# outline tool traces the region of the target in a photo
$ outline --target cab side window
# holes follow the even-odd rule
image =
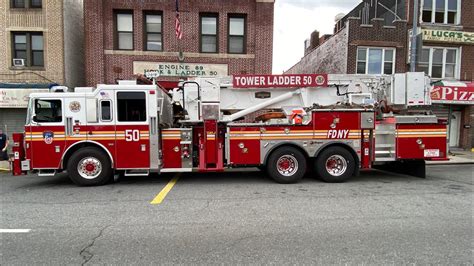
[[[118,122],[142,122],[146,121],[147,114],[146,111],[146,97],[145,92],[117,92],[117,98]]]
[[[112,120],[111,109],[111,101],[101,101],[101,120],[104,121],[110,121]]]
[[[61,100],[43,100],[37,99],[34,101],[35,115],[32,121],[42,123],[55,123],[62,122],[62,104]]]

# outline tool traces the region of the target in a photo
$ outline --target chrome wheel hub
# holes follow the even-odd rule
[[[81,160],[78,164],[77,168],[79,175],[83,178],[88,179],[92,179],[97,178],[100,174],[102,170],[102,166],[100,161],[96,158],[92,157],[86,157]]]
[[[277,164],[277,170],[281,175],[286,176],[291,176],[295,174],[298,170],[298,162],[294,156],[290,155],[283,155],[278,159]]]
[[[331,155],[326,161],[326,171],[333,176],[340,176],[344,174],[346,172],[348,163],[347,162],[347,161],[343,156],[339,155]]]

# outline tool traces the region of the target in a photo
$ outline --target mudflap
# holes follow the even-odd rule
[[[402,174],[408,175],[421,178],[426,178],[426,165],[424,160],[407,160],[405,161],[400,161],[392,162],[381,165],[374,165],[373,168],[386,171]]]

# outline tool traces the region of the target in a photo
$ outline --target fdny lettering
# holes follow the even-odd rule
[[[329,130],[327,134],[327,137],[331,139],[343,139],[347,138],[349,134],[349,130]]]

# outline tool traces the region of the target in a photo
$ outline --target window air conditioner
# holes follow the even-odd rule
[[[24,67],[25,65],[25,59],[20,59],[17,58],[13,59],[13,66],[16,67]]]

